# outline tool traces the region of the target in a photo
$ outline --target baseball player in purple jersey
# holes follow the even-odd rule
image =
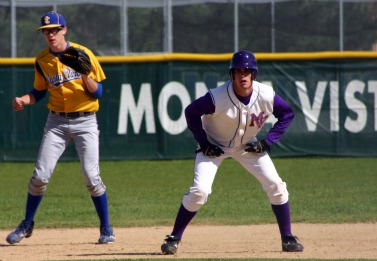
[[[272,87],[255,81],[258,71],[256,58],[251,52],[243,50],[233,54],[229,70],[230,80],[218,87],[210,90],[203,96],[192,102],[185,110],[185,114],[188,126],[200,147],[196,154],[193,184],[184,196],[176,218],[172,233],[166,237],[165,242],[160,246],[163,254],[175,254],[187,226],[208,198],[212,191],[212,185],[218,169],[224,159],[231,157],[237,161],[260,182],[269,199],[279,227],[282,241],[282,251],[289,252],[300,252],[305,248],[291,232],[290,209],[286,184],[279,176],[270,157],[267,153],[272,145],[278,142],[289,126],[294,117],[293,110],[282,98],[275,93]],[[263,140],[257,141],[256,136],[270,115],[276,116],[277,121]]]
[[[47,107],[50,111],[48,115],[40,148],[33,175],[29,181],[25,218],[6,238],[7,242],[11,244],[18,243],[23,239],[31,236],[34,228],[34,218],[57,162],[69,143],[74,142],[81,164],[81,169],[87,189],[90,194],[100,220],[100,237],[98,241],[100,244],[111,243],[115,240],[114,233],[109,221],[106,189],[99,172],[99,133],[96,114],[99,108],[99,99],[102,95],[102,82],[106,77],[96,58],[90,50],[75,43],[66,41],[65,36],[68,30],[64,16],[55,12],[50,12],[41,17],[41,26],[37,29],[41,31],[48,46],[35,59],[34,87],[30,92],[20,97],[15,97],[13,101],[13,110],[18,111],[23,110],[25,105],[31,105],[45,97],[47,90],[50,94]],[[79,73],[59,62],[58,56],[70,46],[81,47],[89,56],[92,64],[90,73],[87,75]]]

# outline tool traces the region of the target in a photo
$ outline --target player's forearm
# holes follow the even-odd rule
[[[91,93],[96,92],[98,87],[98,83],[93,80],[90,76],[82,74],[82,78],[88,91]]]
[[[264,140],[266,141],[269,146],[270,146],[277,143],[282,137],[283,135],[290,125],[291,121],[292,121],[294,116],[293,111],[285,116],[278,119],[278,123],[277,121],[272,128],[269,131]]]
[[[100,83],[96,82],[87,75],[82,75],[82,78],[84,82],[86,85],[87,89],[91,94],[94,97],[98,99],[99,98],[102,96],[102,83]]]
[[[265,140],[269,146],[270,146],[277,143],[281,138],[285,132],[289,127],[294,117],[294,113],[292,109],[280,96],[276,95],[275,94],[274,103],[273,114],[278,120],[274,125],[269,131],[265,138]]]
[[[33,95],[31,94],[27,94],[21,97],[15,97],[12,104],[13,108],[15,111],[19,111],[24,109],[24,105],[30,105],[35,103],[35,99]]]
[[[35,99],[33,95],[29,93],[30,94],[27,94],[23,96],[20,98],[22,101],[24,105],[31,105],[35,103]]]
[[[201,117],[205,114],[209,114],[215,112],[215,107],[212,101],[212,98],[208,92],[206,95],[196,100],[186,107],[185,112],[186,121],[189,129],[193,134],[194,138],[198,141],[199,144],[204,144],[208,142],[206,133],[203,128]]]

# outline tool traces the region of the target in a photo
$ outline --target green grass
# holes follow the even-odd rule
[[[325,223],[377,222],[377,205],[375,201],[377,178],[375,158],[277,158],[273,160],[280,175],[288,185],[293,222]],[[101,162],[101,175],[107,187],[110,217],[113,227],[123,227],[164,225],[172,226],[183,195],[192,182],[193,160],[163,160],[161,161],[109,161]],[[220,167],[213,186],[213,192],[208,201],[192,222],[196,224],[221,224],[230,225],[276,223],[269,202],[259,183],[234,160],[226,160]],[[35,219],[39,227],[57,228],[62,227],[98,227],[98,219],[89,195],[84,185],[78,162],[60,162],[57,166]],[[34,163],[16,163],[2,162],[0,166],[0,193],[2,212],[0,219],[0,229],[11,229],[23,219],[28,182],[33,172]],[[190,259],[173,258],[177,261],[237,261],[241,260],[256,261],[275,261],[280,259]],[[297,261],[313,261],[318,259],[290,259]],[[361,259],[342,259],[342,261],[361,260]],[[132,259],[141,261],[151,259]],[[153,260],[161,261],[167,258]],[[123,261],[131,259],[118,259]]]
[[[277,158],[273,160],[280,175],[288,184],[293,222],[332,223],[377,222],[377,205],[375,201],[377,178],[375,158]],[[193,160],[163,160],[159,161],[109,161],[101,162],[101,175],[107,187],[110,217],[113,226],[120,227],[172,225],[183,195],[192,183]],[[221,165],[214,183],[212,195],[192,222],[196,224],[221,224],[230,225],[276,223],[269,202],[259,183],[236,162],[230,158]],[[84,186],[78,162],[60,162],[57,166],[36,216],[35,220],[39,227],[96,227],[99,222],[88,192]],[[2,162],[0,166],[0,197],[2,201],[2,214],[0,218],[0,229],[12,229],[23,219],[28,182],[33,172],[34,163],[16,163]]]

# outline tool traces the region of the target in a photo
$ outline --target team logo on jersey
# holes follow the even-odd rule
[[[46,74],[46,78],[47,80],[50,84],[50,86],[54,86],[57,87],[67,82],[73,81],[81,78],[81,74],[75,71],[68,67],[64,69],[62,74],[56,73],[56,74],[51,76],[48,74]]]
[[[251,121],[250,126],[252,127],[257,126],[258,128],[258,129],[262,127],[263,126],[265,122],[268,117],[268,115],[264,115],[264,113],[262,112],[260,112],[259,115],[255,115],[253,112],[251,115]]]
[[[44,22],[46,25],[50,24],[50,17],[49,16],[45,16],[44,18]]]

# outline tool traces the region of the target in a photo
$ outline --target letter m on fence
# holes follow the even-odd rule
[[[131,84],[122,84],[121,91],[118,124],[118,128],[117,133],[121,135],[127,133],[128,125],[128,116],[129,114],[133,126],[133,130],[135,134],[139,134],[143,117],[145,114],[146,128],[146,133],[154,133],[156,132],[154,116],[153,104],[152,100],[151,87],[149,83],[143,83],[141,86],[138,101],[136,104],[135,101]]]

